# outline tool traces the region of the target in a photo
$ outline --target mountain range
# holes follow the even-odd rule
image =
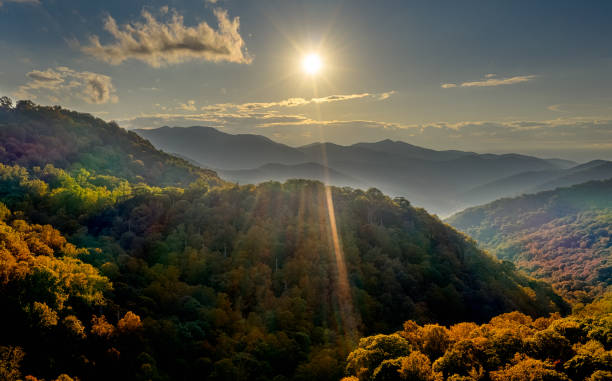
[[[289,178],[305,178],[321,180],[337,186],[375,187],[390,195],[406,197],[414,204],[442,216],[446,216],[470,206],[481,204],[500,198],[612,177],[612,162],[597,160],[583,164],[561,159],[546,159],[516,154],[482,154],[454,150],[440,151],[420,147],[404,142],[387,140],[343,146],[331,143],[316,143],[300,147],[292,147],[275,142],[263,136],[246,134],[237,135],[227,134],[212,127],[164,127],[156,129],[139,129],[134,131],[147,139],[158,148],[187,158],[203,167],[216,170],[222,178],[241,183],[256,183],[272,180],[283,181]]]

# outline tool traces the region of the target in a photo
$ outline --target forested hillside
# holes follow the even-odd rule
[[[0,103],[0,163],[15,164],[29,168],[51,164],[59,168],[74,170],[81,168],[95,172],[100,175],[108,175],[125,179],[134,182],[144,182],[150,185],[167,186],[186,185],[198,178],[204,178],[214,182],[219,180],[214,172],[196,167],[183,160],[157,150],[146,140],[136,134],[121,128],[115,123],[108,123],[91,115],[65,110],[58,106],[48,107],[36,105],[29,101],[19,101],[14,109],[6,96]]]
[[[473,237],[484,247],[502,259],[513,261],[522,269],[539,278],[551,281],[568,296],[578,301],[587,302],[608,289],[612,283],[612,180],[591,182],[566,188],[508,199],[502,199],[486,205],[468,209],[448,219],[449,223]]]
[[[213,380],[337,380],[344,375],[345,359],[360,335],[396,331],[407,318],[423,323],[450,324],[465,320],[483,322],[500,313],[518,310],[535,317],[568,311],[568,306],[547,285],[527,277],[476,248],[474,242],[403,199],[392,199],[373,189],[326,188],[321,182],[298,180],[247,187],[229,184],[150,148],[148,144],[112,126],[110,140],[86,143],[87,150],[66,149],[75,154],[65,163],[56,155],[45,165],[44,153],[7,157],[0,167],[1,232],[0,243],[3,305],[8,307],[1,317],[2,375],[29,375],[50,380],[64,374],[86,380],[130,379],[143,380],[189,380],[203,378]],[[108,125],[78,113],[22,105],[19,110],[5,109],[4,114],[28,115],[23,125],[32,137],[19,139],[19,122],[0,125],[4,152],[17,152],[11,145],[41,137],[31,125],[66,131],[66,139],[88,133],[72,143],[89,141],[94,136],[105,136]],[[169,172],[193,176],[187,186],[180,180],[165,188],[131,180],[140,176],[156,185],[174,178],[148,171],[155,161],[132,173],[130,161],[94,166],[85,153],[100,147],[123,147],[117,155],[147,155],[163,162]]]

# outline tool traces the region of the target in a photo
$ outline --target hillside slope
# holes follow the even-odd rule
[[[133,182],[144,182],[150,185],[169,186],[187,185],[199,178],[214,182],[220,182],[215,172],[194,166],[183,160],[159,151],[148,142],[136,134],[121,128],[115,123],[109,123],[88,114],[79,113],[56,107],[38,106],[28,101],[20,101],[15,108],[0,108],[0,163],[9,164],[17,164],[26,168],[43,167],[48,164],[68,170],[83,168],[99,175],[108,175],[129,180]]]
[[[508,199],[503,199],[481,206],[468,209],[449,218],[447,222],[475,238],[483,247],[490,250],[500,258],[513,261],[521,268],[538,277],[552,282],[567,294],[579,299],[588,300],[601,293],[612,284],[612,179],[604,181],[595,181],[569,187]]]

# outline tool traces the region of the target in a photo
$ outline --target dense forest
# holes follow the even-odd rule
[[[576,302],[587,303],[609,290],[612,283],[612,179],[604,181],[595,181],[569,187],[508,199],[502,199],[486,205],[468,209],[448,219],[449,223],[477,240],[483,247],[492,251],[500,258],[514,262],[522,269],[534,276],[551,282],[567,297]]]
[[[90,115],[63,109],[59,106],[49,107],[38,106],[30,101],[19,101],[12,109],[12,100],[3,96],[0,100],[0,162],[15,164],[28,168],[50,164],[62,169],[73,170],[84,168],[99,175],[109,175],[122,178],[133,182],[140,182],[158,186],[175,186],[187,185],[196,179],[203,178],[213,181],[219,181],[215,172],[193,166],[184,160],[164,153],[156,149],[146,140],[134,133],[121,128],[115,122],[107,123]]]
[[[463,322],[447,327],[436,324],[420,325],[410,320],[405,322],[402,330],[389,335],[379,334],[361,339],[357,348],[349,354],[347,361],[347,371],[350,375],[341,381],[390,380],[410,380],[431,381],[438,380],[471,381],[475,380],[510,381],[536,380],[541,381],[562,381],[577,380],[600,381],[612,379],[612,318],[612,295],[607,296],[588,306],[572,316],[564,318],[556,314],[535,319],[518,312],[502,314],[481,325],[470,322]]]
[[[475,242],[401,198],[391,199],[375,189],[330,188],[316,181],[294,180],[242,186],[226,183],[210,173],[154,150],[147,142],[113,125],[83,114],[21,102],[15,108],[4,106],[0,111],[0,152],[0,287],[3,309],[0,334],[0,378],[109,380],[116,379],[157,380],[203,379],[218,380],[339,380],[349,368],[359,336],[398,331],[407,318],[419,324],[455,324],[466,320],[481,324],[504,312],[520,311],[539,322],[569,313],[569,307],[548,285],[523,275],[509,262],[502,262],[477,248]],[[70,154],[53,156],[58,147],[41,142],[56,136],[75,140],[64,147]],[[28,142],[36,154],[19,149]],[[111,150],[122,160],[109,161]],[[599,330],[609,337],[609,325]],[[143,162],[135,167],[129,157]]]

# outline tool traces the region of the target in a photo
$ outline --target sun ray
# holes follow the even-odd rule
[[[347,269],[341,240],[337,228],[336,217],[331,186],[327,153],[325,144],[321,144],[321,161],[323,165],[323,175],[324,179],[325,205],[328,214],[329,232],[331,235],[331,249],[335,259],[337,274],[336,294],[338,301],[338,311],[345,337],[349,346],[354,344],[357,339],[357,320],[354,310]],[[322,112],[320,104],[315,105],[317,120],[322,121]],[[319,139],[321,143],[325,142],[323,126],[318,125]],[[312,81],[313,91],[314,97],[318,97],[318,89],[316,81]]]

